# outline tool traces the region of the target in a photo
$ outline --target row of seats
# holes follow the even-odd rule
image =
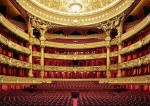
[[[79,92],[79,97],[77,98],[78,106],[150,106],[150,92],[134,91],[117,92],[111,91],[87,91],[83,92]],[[5,92],[4,95],[0,96],[0,105],[3,106],[72,106],[73,103],[72,102],[71,92],[67,91],[60,91],[54,92],[50,91],[40,92],[34,92],[18,91],[11,91],[9,92]]]
[[[113,89],[113,86],[112,86],[108,84],[100,84],[96,81],[55,81],[50,84],[48,84],[44,83],[46,84],[34,85],[31,87],[34,89],[50,89],[50,90],[52,89],[59,90],[57,89],[62,90],[66,90],[71,89],[82,90],[80,89],[84,90],[88,90],[86,89],[91,90],[89,89],[95,90],[93,89],[97,90],[108,89]]]
[[[49,41],[53,42],[66,43],[80,44],[85,43],[91,43],[103,41],[104,40],[96,38],[84,39],[66,39],[56,38],[54,39],[49,39]]]

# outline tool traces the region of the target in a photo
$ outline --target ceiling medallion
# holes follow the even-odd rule
[[[82,5],[78,3],[74,3],[70,5],[70,10],[75,13],[79,12],[82,8]]]

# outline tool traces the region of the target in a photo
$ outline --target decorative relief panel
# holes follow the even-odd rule
[[[61,25],[59,25],[52,23],[42,20],[39,18],[32,15],[28,13],[29,17],[29,20],[32,27],[43,30],[47,30],[47,29],[55,27],[59,27]]]
[[[109,66],[109,70],[117,70],[118,69],[118,65],[116,64],[111,65]]]
[[[139,23],[137,23],[139,24],[133,27],[133,28],[122,35],[121,36],[121,41],[123,41],[129,38],[140,31],[145,27],[148,25],[149,25],[150,21],[150,14],[145,18]]]
[[[108,78],[92,79],[58,79],[42,78],[30,78],[20,77],[8,76],[0,75],[0,83],[3,84],[16,84],[14,83],[19,84],[33,84],[38,83],[36,84],[40,83],[39,84],[44,82],[51,83],[53,81],[69,81],[67,80],[72,81],[99,81],[99,83],[103,83],[118,84],[128,84],[126,83],[131,84],[150,84],[150,75],[140,76],[130,77],[116,78],[112,78],[106,79]]]
[[[137,42],[131,45],[121,49],[120,51],[120,55],[121,54],[127,53],[142,47],[142,42],[140,41]]]
[[[32,67],[33,70],[42,70],[42,66],[37,64],[33,64]]]
[[[120,84],[127,84],[125,83],[132,84],[149,84],[150,82],[150,75],[145,75],[147,76],[143,76],[129,77],[117,78],[113,78],[105,79],[107,78],[103,79],[105,78],[99,80],[99,83],[107,83]]]
[[[77,72],[78,71],[82,72],[87,71],[87,72],[94,71],[105,71],[106,70],[106,66],[95,66],[81,67],[67,67],[53,66],[45,66],[45,71],[58,71],[56,72],[60,71],[64,71],[62,72],[67,71],[72,71]]]
[[[0,55],[0,62],[3,64],[8,64],[8,65],[17,67],[21,68],[25,68],[30,69],[31,68],[31,64],[29,63],[18,60],[11,58],[8,57],[1,54]]]
[[[78,44],[71,44],[59,43],[47,41],[45,41],[45,46],[48,47],[62,48],[73,49],[84,49],[91,48],[104,47],[105,45],[105,41],[98,42],[92,43]]]
[[[150,34],[148,35],[142,39],[142,45],[145,45],[149,43],[150,41]]]
[[[118,56],[118,51],[114,51],[116,52],[110,52],[110,57],[113,57]]]
[[[29,39],[29,35],[27,34],[18,27],[13,24],[10,22],[4,17],[2,16],[4,15],[0,14],[0,23],[3,25],[12,32],[18,36],[28,41]]]
[[[33,2],[37,0],[27,0],[29,1],[23,0],[22,0],[11,1],[13,2],[17,2],[18,6],[22,7],[25,11],[27,11],[40,18],[48,22],[57,23],[55,24],[74,26],[79,25],[77,26],[86,25],[91,25],[99,23],[110,19],[113,18],[118,15],[124,12],[136,1],[134,0],[116,0],[117,2],[113,7],[112,4],[109,8],[104,11],[102,11],[99,7],[99,12],[89,12],[89,14],[85,14],[85,12],[82,13],[82,15],[78,12],[74,14],[74,12],[69,12],[69,14],[61,14],[55,11],[49,11],[49,9],[44,8],[46,7],[40,6],[43,4],[38,5],[37,2]],[[93,8],[94,6],[95,10],[96,8],[99,3],[98,4],[94,4]],[[70,1],[71,2],[71,0],[67,2],[67,5]],[[85,3],[82,5],[85,6]],[[80,4],[81,8],[82,7],[81,5],[83,4]],[[114,24],[117,24],[117,20],[116,23]],[[100,5],[102,3],[101,1]],[[90,9],[92,8],[90,7],[89,7]],[[94,2],[93,0],[92,2]],[[103,2],[105,2],[104,0]],[[107,0],[106,2],[108,2]],[[56,5],[55,7],[57,7]],[[80,1],[81,3],[81,0]],[[66,4],[65,5],[66,7]]]
[[[34,51],[33,50],[32,55],[36,57],[40,57],[41,55],[41,53],[39,52]]]
[[[80,60],[93,59],[106,58],[106,53],[101,54],[97,54],[85,55],[67,55],[55,54],[51,54],[45,53],[45,58],[58,59],[71,60]]]
[[[144,45],[145,45],[150,42],[150,34],[148,35],[141,40],[131,45],[121,49],[119,52],[120,54],[124,54],[135,50],[142,47]]]
[[[126,68],[130,68],[138,66],[141,66],[141,64],[145,64],[150,63],[150,54],[146,55],[140,58],[129,61],[125,62],[119,64],[119,68],[121,69]]]
[[[29,49],[19,45],[7,39],[7,38],[0,34],[0,42],[4,44],[5,45],[6,45],[11,48],[20,52],[28,54],[31,54],[31,50]]]
[[[40,45],[40,40],[36,38],[32,37],[30,37],[30,42],[31,44]]]
[[[119,15],[118,15],[115,17],[106,21],[99,23],[98,27],[96,28],[101,29],[103,29],[107,34],[108,30],[110,35],[110,31],[118,26],[119,26],[119,25],[122,20],[124,16],[124,13],[123,13]]]
[[[117,45],[118,43],[118,38],[115,38],[111,40],[110,45]]]

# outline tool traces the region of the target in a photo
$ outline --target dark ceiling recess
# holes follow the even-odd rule
[[[12,18],[12,19],[19,22],[26,23],[24,19],[21,15],[19,15]]]
[[[87,33],[88,35],[93,34],[97,34],[97,32],[92,30],[89,30]]]
[[[61,30],[59,31],[53,32],[53,34],[63,34],[65,33]]]
[[[144,13],[144,15],[147,16],[150,12],[150,6],[145,6],[143,7]]]
[[[7,10],[7,6],[0,5],[0,13],[5,16],[6,16]]]
[[[113,38],[118,35],[118,33],[117,29],[112,29],[111,34],[112,39]]]
[[[33,34],[36,38],[40,38],[40,34],[39,30],[35,29],[33,29]]]
[[[77,31],[75,31],[70,34],[71,35],[80,35],[82,34]]]
[[[139,19],[140,18],[130,15],[129,15],[126,20],[125,23],[128,23],[133,22]]]

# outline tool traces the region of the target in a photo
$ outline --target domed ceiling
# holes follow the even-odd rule
[[[103,11],[111,7],[119,2],[121,0],[31,0],[32,2],[41,7],[44,9],[48,10],[49,11],[61,14],[70,15],[79,15],[92,14],[98,12]]]
[[[101,23],[102,22],[109,20],[120,15],[126,11],[136,0],[10,0],[16,2],[16,6],[20,6],[31,15],[32,15],[47,22],[54,23],[59,25],[76,26],[87,26]]]

